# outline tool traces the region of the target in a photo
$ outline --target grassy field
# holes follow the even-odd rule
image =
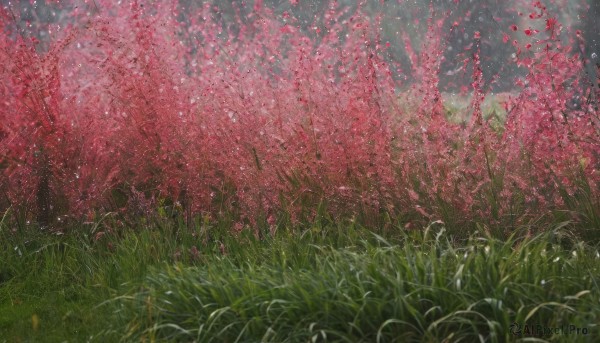
[[[5,1],[0,8],[0,290],[0,342],[600,342],[600,90],[591,66],[599,61],[588,51],[594,0],[525,2],[441,1],[231,1],[60,1]]]
[[[377,233],[350,223],[317,222],[297,230],[282,228],[260,240],[250,233],[226,234],[226,227],[206,223],[190,229],[171,221],[147,223],[108,233],[106,229],[118,225],[109,217],[78,227],[63,236],[45,233],[34,227],[15,229],[4,223],[0,232],[0,342],[107,342],[111,341],[248,342],[266,341],[271,342],[413,342],[532,341],[595,342],[600,336],[597,326],[600,322],[600,259],[598,247],[587,244],[568,234],[568,225],[563,223],[541,235],[530,236],[523,229],[505,241],[492,238],[483,226],[467,239],[454,238],[440,223],[415,231],[395,230]]]

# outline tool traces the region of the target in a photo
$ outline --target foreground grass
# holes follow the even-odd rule
[[[297,233],[283,230],[259,240],[250,234],[226,235],[224,227],[199,226],[197,230],[185,230],[176,225],[153,224],[143,229],[129,229],[99,237],[99,223],[93,223],[63,237],[35,231],[15,232],[3,224],[0,236],[0,342],[168,341],[227,342],[267,341],[271,342],[346,341],[350,342],[471,341],[503,342],[536,337],[543,340],[595,342],[600,336],[597,326],[600,322],[600,261],[597,249],[564,235],[564,228],[528,238],[516,234],[508,240],[499,241],[481,232],[457,242],[437,224],[421,231],[401,232],[383,237],[351,224],[316,224]],[[521,335],[512,335],[510,328],[513,323],[521,324]],[[580,328],[580,335],[570,331]]]

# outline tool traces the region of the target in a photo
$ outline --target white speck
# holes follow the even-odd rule
[[[556,257],[553,261],[554,262],[558,262],[560,259],[560,257]]]
[[[591,58],[594,59],[596,59],[598,57],[597,52],[596,54],[595,52],[591,54]]]
[[[232,111],[228,111],[227,113],[228,117],[232,120],[231,121],[235,123],[237,120],[237,119],[234,112]]]

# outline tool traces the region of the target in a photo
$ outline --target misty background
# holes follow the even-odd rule
[[[438,33],[442,38],[443,57],[440,67],[440,87],[442,91],[455,93],[471,82],[472,73],[465,65],[464,61],[472,56],[476,32],[480,35],[480,50],[483,74],[487,90],[494,92],[510,91],[514,85],[514,79],[524,73],[514,62],[517,48],[511,43],[516,40],[523,46],[530,41],[533,47],[529,53],[542,48],[534,43],[543,37],[544,18],[535,20],[535,16],[541,12],[533,6],[536,1],[474,0],[412,0],[396,0],[364,1],[350,0],[328,1],[303,0],[281,1],[274,0],[256,1],[228,1],[218,0],[208,1],[178,0],[182,10],[177,19],[186,23],[185,13],[194,13],[194,9],[212,4],[214,16],[226,23],[235,23],[235,14],[238,10],[243,20],[250,20],[252,12],[257,4],[272,10],[276,18],[295,18],[293,24],[317,42],[325,29],[324,24],[327,10],[347,8],[340,20],[347,20],[358,11],[375,22],[380,43],[386,46],[384,58],[394,66],[394,77],[400,82],[411,83],[411,63],[406,47],[408,42],[417,55],[428,46],[428,19],[438,20],[446,18]],[[579,55],[590,80],[589,86],[598,87],[597,70],[600,66],[600,0],[554,0],[540,2],[562,24],[561,39],[565,45],[572,45],[573,53]],[[13,14],[20,31],[43,42],[48,42],[47,26],[56,25],[64,27],[69,23],[65,15],[75,6],[83,8],[92,14],[103,10],[93,1],[69,4],[41,1],[13,1],[1,0],[2,6]],[[541,31],[540,38],[527,36],[523,31],[528,28]],[[43,50],[45,45],[41,43],[37,48]]]

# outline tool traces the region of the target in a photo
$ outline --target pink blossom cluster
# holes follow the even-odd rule
[[[412,64],[412,83],[397,81],[395,64],[386,57],[391,44],[380,39],[377,18],[348,13],[332,4],[318,25],[318,32],[306,32],[287,11],[281,16],[257,2],[248,17],[237,12],[232,21],[220,18],[218,9],[206,4],[186,14],[176,2],[163,1],[151,4],[97,0],[86,8],[65,5],[63,27],[55,31],[45,43],[23,33],[10,7],[0,11],[0,207],[14,207],[26,216],[46,214],[78,217],[116,210],[151,209],[160,198],[176,203],[192,215],[234,213],[240,223],[253,224],[262,219],[272,224],[283,214],[294,220],[314,217],[319,206],[326,205],[329,214],[337,218],[386,213],[407,218],[468,221],[484,219],[498,222],[560,209],[587,184],[590,198],[600,196],[600,128],[597,89],[586,87],[582,57],[571,50],[556,19],[543,11],[530,20],[546,23],[546,31],[529,31],[522,42],[514,41],[515,63],[525,71],[503,106],[506,112],[502,129],[492,128],[481,106],[490,92],[484,81],[479,49],[481,36],[476,34],[465,65],[471,73],[471,101],[462,124],[448,120],[438,82],[443,53],[445,20],[431,16],[424,45],[414,48],[408,35],[399,36]],[[508,25],[504,37],[513,34]]]

